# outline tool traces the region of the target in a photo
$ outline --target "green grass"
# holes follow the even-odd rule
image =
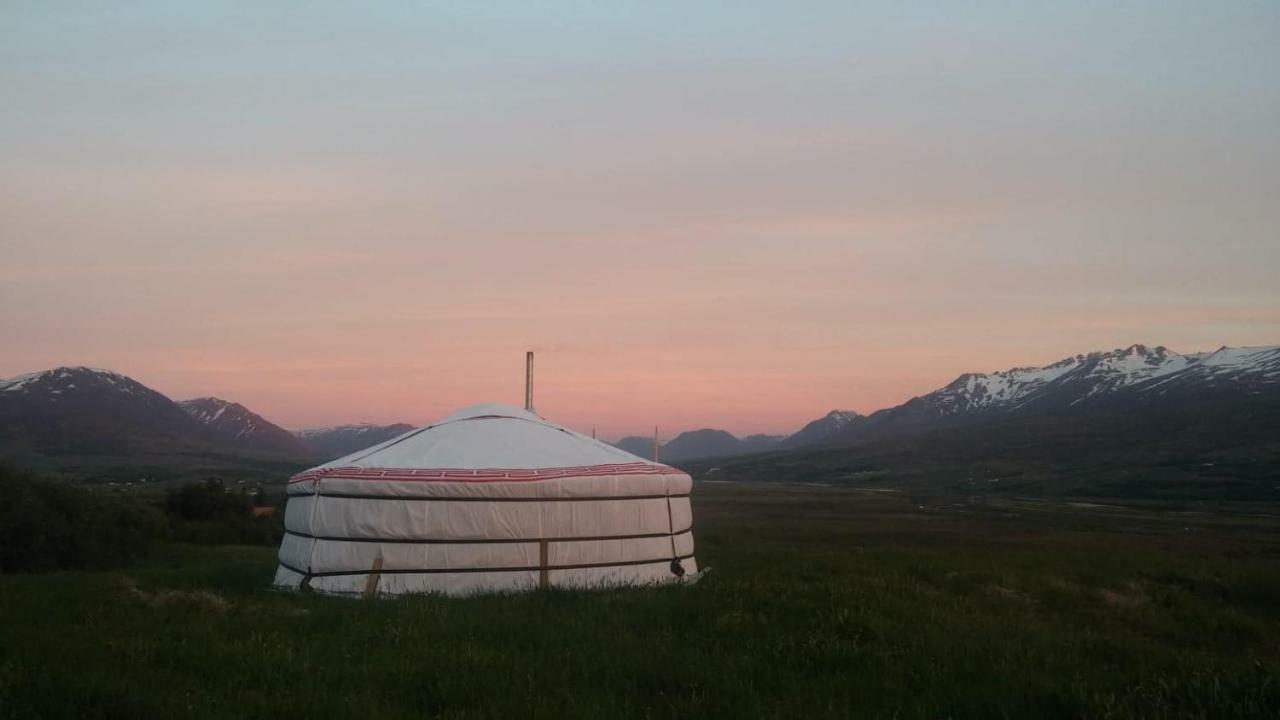
[[[715,570],[695,587],[599,592],[551,592],[459,599],[425,597],[364,601],[268,592],[274,561],[272,548],[173,546],[138,568],[112,572],[70,572],[0,577],[0,716],[7,717],[566,717],[881,717],[885,718],[1280,717],[1280,541],[1274,516],[1258,512],[1181,515],[1141,508],[1094,510],[1063,505],[921,506],[903,496],[813,489],[703,485],[695,493],[699,561]]]

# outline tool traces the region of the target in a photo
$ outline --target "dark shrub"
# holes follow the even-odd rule
[[[81,489],[0,467],[0,566],[0,572],[33,571],[73,568],[103,568],[129,563],[146,555],[155,543],[167,534],[167,519],[159,510],[146,504],[95,496]]]
[[[221,480],[210,478],[198,483],[187,484],[169,493],[164,504],[171,517],[174,538],[181,541],[205,544],[274,544],[279,542],[282,532],[280,517],[255,517],[253,512],[254,502],[245,490],[231,492]]]

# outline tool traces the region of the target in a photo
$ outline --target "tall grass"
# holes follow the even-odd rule
[[[549,592],[464,599],[417,597],[363,601],[268,592],[274,561],[271,549],[177,546],[128,572],[76,572],[0,578],[0,715],[7,717],[522,717],[1223,718],[1276,717],[1280,712],[1280,549],[1272,527],[1253,524],[1212,537],[1182,530],[1135,532],[1132,520],[1086,531],[1040,518],[927,514],[903,503],[832,494],[795,502],[742,489],[701,489],[697,495],[700,564],[715,568],[698,586],[594,592]]]

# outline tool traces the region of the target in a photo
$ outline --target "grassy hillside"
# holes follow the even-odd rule
[[[200,717],[770,717],[997,718],[1276,717],[1280,712],[1280,537],[1274,505],[1180,513],[1063,503],[937,504],[895,493],[702,484],[695,491],[699,561],[716,569],[695,587],[599,592],[556,592],[460,599],[423,597],[364,602],[266,591],[274,566],[272,548],[174,546],[135,570],[0,576],[0,717]]]
[[[45,456],[5,446],[0,442],[0,466],[20,468],[37,474],[60,477],[77,484],[124,494],[157,494],[175,486],[212,477],[221,478],[232,484],[253,486],[283,484],[289,477],[315,463],[311,461],[249,454],[239,454],[215,451],[200,451],[141,453],[133,455],[77,455]]]

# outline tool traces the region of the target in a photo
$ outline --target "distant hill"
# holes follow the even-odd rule
[[[625,451],[642,458],[649,459],[653,459],[653,449],[654,441],[652,437],[636,436],[629,436],[624,438],[613,444],[617,447]]]
[[[295,436],[308,447],[315,456],[326,461],[336,459],[394,438],[414,429],[413,425],[400,423],[391,425],[357,424],[295,431]]]
[[[681,462],[695,459],[717,457],[728,457],[768,451],[772,449],[783,439],[779,436],[763,435],[754,435],[740,439],[726,431],[715,429],[702,429],[682,433],[663,445],[661,451],[661,459],[665,462]]]
[[[724,456],[733,456],[767,451],[775,448],[785,436],[758,434],[739,439],[726,431],[713,429],[703,429],[681,433],[660,447],[660,459],[665,462],[678,462],[695,459]],[[653,437],[627,436],[613,444],[617,447],[645,459],[653,459]]]
[[[727,431],[714,429],[701,429],[681,433],[670,441],[662,446],[661,459],[665,462],[677,462],[691,459],[724,456],[740,454],[740,444],[738,439]]]
[[[177,404],[191,417],[210,429],[228,446],[253,451],[300,457],[309,457],[314,455],[313,449],[292,433],[268,421],[240,404],[212,397],[181,401]]]

